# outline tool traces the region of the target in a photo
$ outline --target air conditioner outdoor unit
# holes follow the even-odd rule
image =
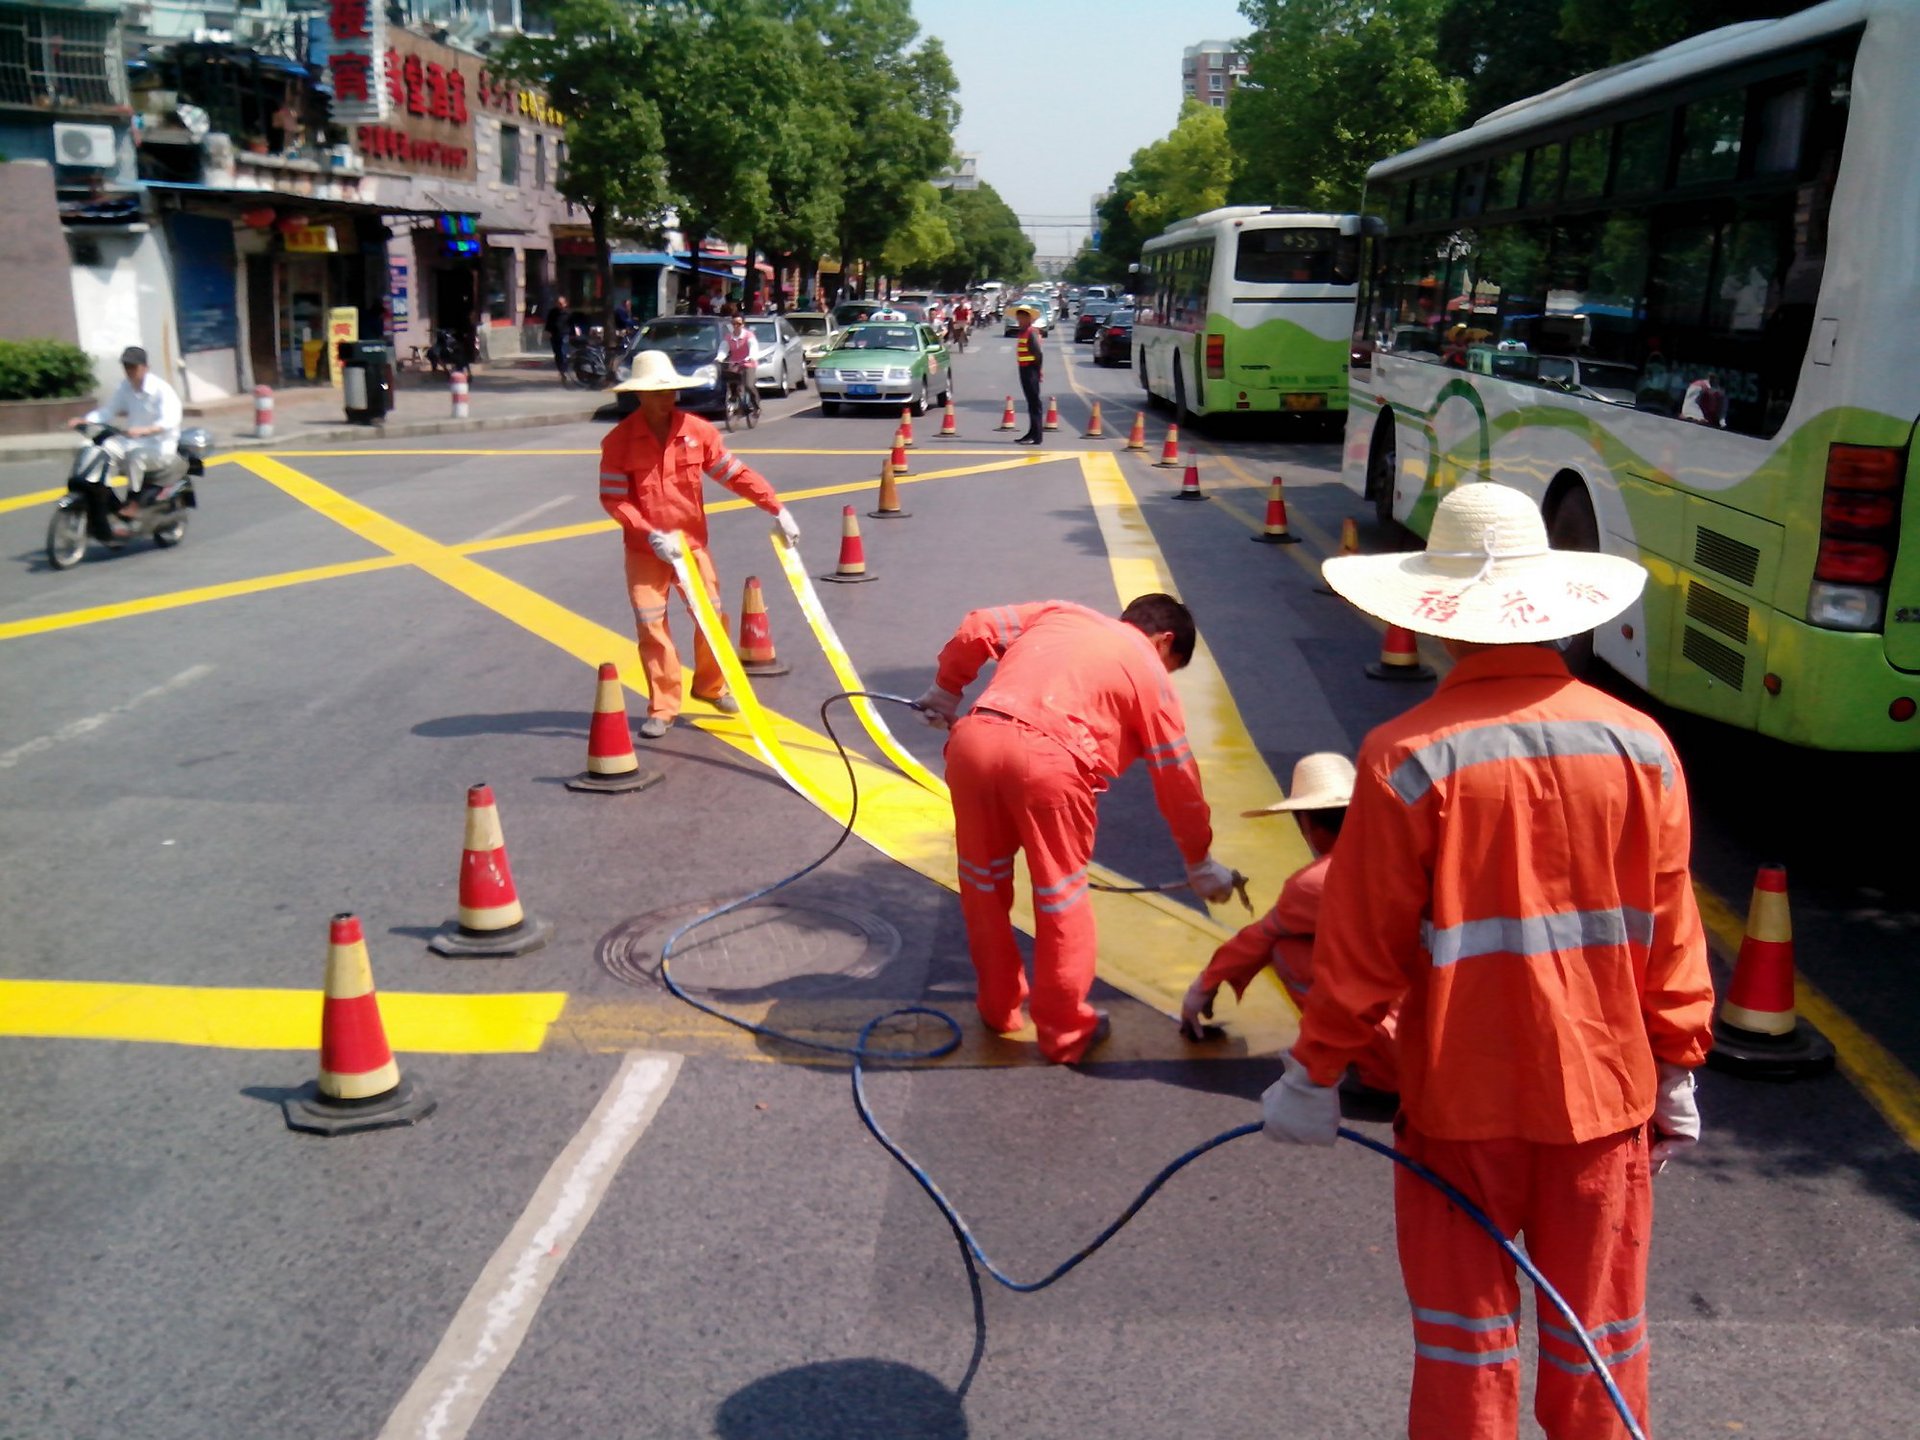
[[[115,130],[109,125],[54,123],[53,136],[57,164],[65,166],[111,168],[117,163]]]

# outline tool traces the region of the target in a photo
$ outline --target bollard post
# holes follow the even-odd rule
[[[468,372],[464,370],[451,371],[450,381],[452,402],[452,418],[458,420],[469,419],[469,379]]]
[[[254,438],[261,440],[271,440],[274,435],[274,398],[271,386],[262,384],[255,387],[254,396]]]

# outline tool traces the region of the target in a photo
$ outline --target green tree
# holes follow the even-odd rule
[[[1242,167],[1233,187],[1233,198],[1247,203],[1299,204],[1327,210],[1350,210],[1358,204],[1366,169],[1376,161],[1455,127],[1462,114],[1466,84],[1443,72],[1437,60],[1437,24],[1449,0],[1242,0],[1242,12],[1257,27],[1244,46],[1249,59],[1248,84],[1238,91],[1226,113],[1229,135]]]
[[[1134,193],[1128,208],[1134,224],[1152,235],[1173,222],[1224,205],[1236,168],[1224,112],[1189,98],[1183,104],[1177,124],[1167,136],[1135,152],[1128,169]]]
[[[1571,41],[1561,35],[1560,17],[1539,0],[1449,0],[1436,25],[1435,62],[1444,73],[1460,78],[1465,84],[1464,118],[1479,118],[1515,100],[1531,96],[1608,63],[1606,48],[1589,40]]]
[[[617,0],[555,0],[548,12],[551,36],[512,35],[489,60],[498,74],[541,89],[566,117],[567,160],[556,181],[562,195],[585,210],[595,243],[603,307],[610,307],[612,290],[609,236],[614,228],[657,226],[667,203],[666,163],[659,106],[643,84],[658,56],[642,10]],[[611,314],[602,317],[611,334]]]
[[[1809,8],[1813,0],[1673,0],[1561,0],[1558,33],[1562,41],[1598,56],[1597,64],[1620,64],[1690,36],[1727,25],[1758,19],[1774,18]]]
[[[991,278],[1018,279],[1030,272],[1034,248],[1015,215],[991,185],[983,183],[973,190],[949,190],[941,193],[942,217],[951,236],[951,247],[935,261],[906,269],[902,278],[956,291],[973,281]]]
[[[948,223],[940,192],[930,183],[923,181],[910,186],[905,193],[905,213],[898,218],[883,244],[879,258],[889,274],[928,273],[954,255],[956,248],[955,236]]]

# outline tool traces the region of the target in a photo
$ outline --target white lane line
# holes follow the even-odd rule
[[[457,1440],[467,1434],[502,1374],[512,1362],[551,1283],[592,1216],[625,1157],[656,1114],[677,1072],[680,1055],[635,1051],[629,1054],[587,1121],[553,1163],[519,1220],[481,1273],[433,1354],[380,1433],[380,1440]]]
[[[466,543],[470,544],[495,538],[524,527],[531,520],[573,499],[572,495],[562,495],[553,498],[519,515],[481,532]]]
[[[52,733],[36,737],[0,753],[0,770],[9,769],[30,756],[85,736],[146,703],[184,688],[210,674],[215,667],[210,664],[199,664],[182,671],[170,679],[107,710],[72,721]]]

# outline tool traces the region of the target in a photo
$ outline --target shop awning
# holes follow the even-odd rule
[[[611,257],[611,263],[616,266],[639,266],[644,265],[665,267],[676,266],[684,268],[684,262],[665,252],[616,252]]]
[[[169,194],[187,195],[197,199],[226,200],[245,206],[272,204],[303,208],[326,208],[392,216],[418,213],[418,207],[323,198],[275,190],[243,190],[230,187],[212,186],[197,182],[178,182],[147,180],[139,182],[144,188]]]

